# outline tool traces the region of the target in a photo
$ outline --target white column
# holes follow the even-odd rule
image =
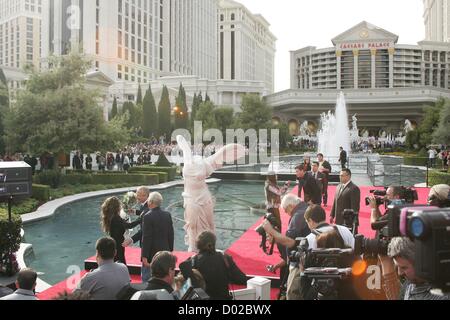
[[[376,58],[377,50],[375,49],[371,49],[371,86],[374,90],[376,87]]]
[[[218,92],[218,104],[220,107],[223,103],[223,94],[222,92]]]
[[[354,61],[354,88],[357,89],[358,89],[359,75],[358,77],[359,67],[359,50],[355,49],[354,51],[353,49]]]
[[[341,88],[341,76],[342,78],[341,69],[341,63],[342,51],[338,51],[336,52],[337,70],[337,89],[340,90]]]
[[[234,90],[232,94],[232,99],[233,105],[236,105],[237,104],[236,99],[236,93]]]
[[[389,88],[393,88],[394,86],[394,58],[395,48],[390,48],[388,49],[389,57]]]

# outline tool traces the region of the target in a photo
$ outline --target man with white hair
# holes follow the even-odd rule
[[[263,222],[263,226],[268,235],[272,237],[278,245],[282,260],[281,262],[271,268],[271,272],[276,272],[277,269],[281,269],[280,277],[283,286],[287,284],[289,272],[288,259],[289,252],[295,249],[296,245],[295,239],[298,238],[305,237],[311,233],[304,216],[306,211],[308,208],[308,204],[304,202],[298,197],[292,194],[288,194],[282,199],[281,206],[290,218],[289,225],[285,236],[275,230],[268,221]],[[290,299],[289,295],[287,298]]]
[[[170,213],[162,210],[161,206],[163,202],[163,198],[161,194],[157,192],[152,192],[149,196],[147,204],[150,211],[143,217],[142,230],[142,239],[141,243],[142,247],[142,251],[141,255],[142,261],[142,280],[144,284],[151,279],[151,273],[150,264],[155,254],[161,251],[167,251],[172,252],[174,247],[174,232],[172,218]]]

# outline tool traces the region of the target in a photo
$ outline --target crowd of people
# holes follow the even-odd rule
[[[98,240],[96,246],[98,268],[83,276],[73,294],[64,293],[57,299],[84,299],[101,300],[132,299],[144,291],[165,289],[175,300],[181,298],[187,280],[191,285],[201,289],[213,300],[229,300],[233,298],[229,290],[229,284],[245,285],[248,279],[231,257],[216,249],[216,236],[208,231],[201,233],[196,240],[196,255],[179,264],[180,274],[176,274],[177,257],[173,255],[175,234],[171,214],[163,209],[163,196],[157,192],[150,192],[149,187],[139,187],[136,193],[137,207],[125,209],[122,201],[115,197],[106,199],[101,208],[101,227],[107,236]],[[345,213],[349,211],[356,215],[360,212],[361,191],[352,180],[352,172],[345,167],[345,155],[341,154],[342,169],[339,176],[340,182],[336,189],[335,197],[329,202],[328,190],[331,166],[321,153],[313,162],[309,157],[296,167],[296,173],[298,190],[297,194],[288,193],[292,183],[288,182],[282,187],[278,185],[276,172],[269,172],[265,183],[266,209],[275,219],[265,219],[262,226],[270,243],[277,244],[280,255],[280,262],[267,268],[274,273],[280,271],[281,288],[279,299],[304,300],[318,299],[321,293],[304,274],[309,262],[305,256],[295,258],[292,253],[298,251],[300,238],[304,239],[308,250],[334,248],[355,250],[355,238],[345,219]],[[414,263],[416,243],[408,238],[397,237],[390,239],[387,254],[378,254],[375,262],[382,270],[383,282],[383,299],[396,300],[450,300],[450,295],[437,295],[433,293],[431,284],[417,276]],[[36,300],[34,292],[37,275],[32,269],[20,271],[16,285],[17,290],[13,293],[6,288],[0,288],[1,300]],[[132,284],[125,257],[125,249],[134,243],[139,243],[141,250],[141,272],[142,284]],[[446,185],[439,185],[431,188],[428,206],[449,207],[450,187]],[[356,292],[358,285],[357,280],[344,288],[333,298],[340,299],[357,299],[366,294],[371,297],[372,292]],[[371,209],[371,222],[375,223],[384,217],[379,201],[375,196],[370,196],[369,201]],[[403,187],[392,186],[386,190],[385,203],[393,203],[403,199]],[[281,209],[290,217],[288,229],[282,232]],[[332,206],[330,220],[327,221],[325,209],[328,205]],[[126,232],[140,225],[139,231],[133,235]],[[136,220],[132,223],[128,216],[136,216]]]

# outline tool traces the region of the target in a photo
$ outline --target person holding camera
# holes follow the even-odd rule
[[[304,201],[311,204],[316,204],[320,205],[322,201],[322,192],[320,188],[312,174],[312,173],[306,171],[303,165],[300,165],[295,168],[296,170],[296,175],[298,182],[298,197],[302,199],[302,190],[304,193]]]
[[[304,218],[311,232],[306,237],[309,249],[317,249],[317,244],[316,237],[322,233],[331,231],[336,228],[341,236],[346,247],[354,248],[355,241],[352,234],[348,228],[341,226],[331,226],[326,221],[326,214],[323,208],[318,205],[313,205],[307,208],[304,214]],[[290,262],[289,275],[287,282],[287,300],[302,300],[302,297],[300,293],[300,284],[301,266],[294,262]],[[293,250],[297,244],[296,240],[289,237],[285,237],[277,232],[266,223],[264,227],[267,232],[274,237],[275,241],[283,245],[287,248]]]
[[[304,216],[307,209],[308,209],[308,205],[295,195],[289,194],[284,197],[281,203],[281,207],[285,210],[286,214],[290,217],[288,230],[286,232],[285,236],[276,231],[267,219],[262,225],[267,234],[275,240],[279,247],[282,260],[276,266],[270,266],[269,271],[275,273],[280,268],[281,287],[285,288],[289,271],[288,266],[288,257],[290,250],[294,250],[296,244],[295,239],[301,237],[305,237],[310,234],[310,230],[307,224]]]
[[[277,176],[275,172],[268,172],[266,181],[265,185],[266,207],[267,211],[275,215],[277,221],[277,225],[280,226],[281,231],[281,220],[279,208],[281,203],[281,198],[287,191],[291,182],[286,182],[285,186],[281,188],[278,185],[277,180]]]
[[[367,198],[370,200],[371,216],[371,224],[373,224],[377,222],[382,216],[382,214],[379,208],[382,203],[380,203],[374,195]],[[384,200],[388,202],[392,202],[394,200],[400,200],[402,195],[402,188],[400,187],[394,186],[390,186],[386,191],[386,195],[384,199]]]
[[[428,282],[420,278],[416,275],[415,264],[415,258],[416,247],[414,242],[408,238],[397,237],[399,238],[393,238],[390,243],[388,249],[388,256],[392,259],[398,271],[398,276],[406,278],[406,282],[403,285],[399,299],[402,300],[450,300],[450,295],[447,294],[443,295],[437,295],[431,292],[433,288]],[[385,260],[384,262],[382,261],[383,274],[385,274],[385,269],[388,268],[392,270],[392,261]],[[398,279],[390,282],[393,283],[400,281]],[[385,287],[385,291],[389,291],[389,288]],[[387,284],[386,277],[384,277]]]
[[[428,204],[431,206],[435,206],[441,208],[449,208],[450,206],[450,186],[448,185],[442,184],[440,185],[436,185],[432,187],[429,193],[428,200]]]

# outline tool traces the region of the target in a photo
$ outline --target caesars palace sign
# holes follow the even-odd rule
[[[363,50],[380,49],[379,50],[392,48],[396,45],[392,42],[355,42],[353,43],[342,43],[337,45],[337,49],[342,50],[352,50],[356,49]]]

